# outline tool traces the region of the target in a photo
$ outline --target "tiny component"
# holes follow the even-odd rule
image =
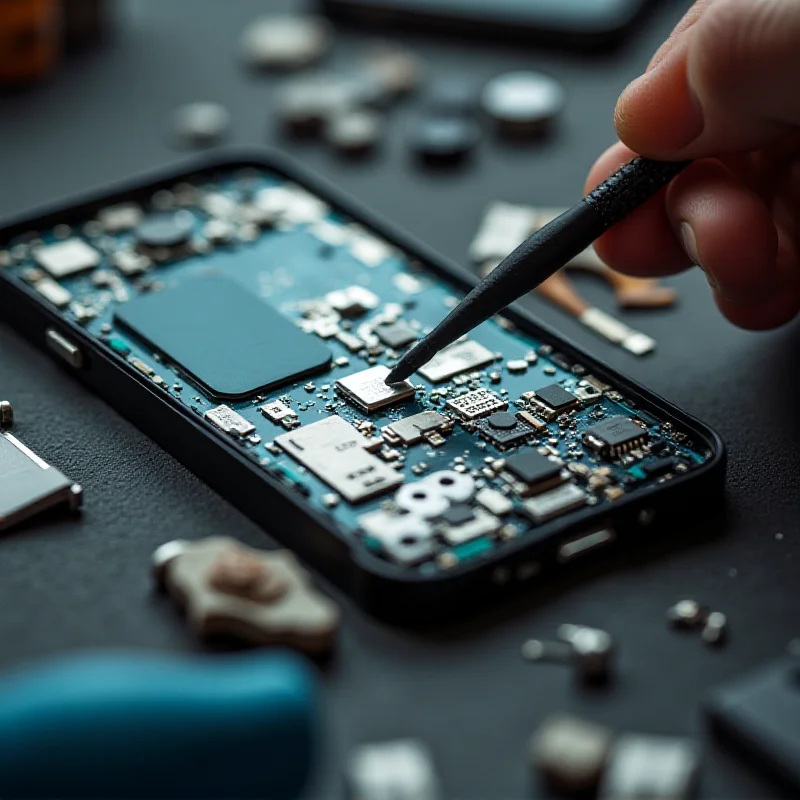
[[[508,407],[508,402],[489,390],[481,388],[456,397],[450,398],[446,401],[446,407],[456,412],[462,419],[470,421],[482,418],[499,411],[505,411]]]
[[[557,634],[558,641],[543,641],[535,639],[528,640],[523,644],[522,651],[523,658],[532,662],[553,661],[572,665],[580,679],[587,683],[607,682],[612,674],[616,651],[615,641],[606,631],[581,625],[564,624],[559,626]]]
[[[225,219],[215,219],[208,220],[203,227],[203,234],[208,240],[214,244],[226,244],[232,241],[234,237],[235,231],[234,225]]]
[[[34,453],[10,433],[0,433],[0,530],[5,530],[56,505],[67,503],[72,510],[78,509],[82,501],[82,489]],[[4,425],[8,424],[8,410],[4,408]]]
[[[335,311],[344,317],[356,317],[376,308],[380,301],[377,295],[361,286],[351,286],[347,288],[330,292],[325,297],[325,302]]]
[[[656,346],[655,340],[645,334],[632,329],[614,317],[598,308],[594,307],[589,307],[579,314],[577,318],[584,325],[613,343],[621,346],[636,355],[644,355],[653,351]]]
[[[676,464],[676,460],[670,457],[664,457],[648,463],[642,464],[641,469],[643,474],[649,478],[653,478],[662,476],[674,470]]]
[[[580,385],[574,389],[574,396],[584,405],[590,405],[602,399],[602,392],[592,385],[580,386]]]
[[[482,90],[481,101],[483,108],[490,118],[494,120],[500,133],[510,137],[529,137],[541,135],[552,121],[562,110],[565,104],[565,94],[562,85],[553,78],[544,74],[531,71],[515,71],[501,74],[490,80]]]
[[[413,565],[429,560],[434,552],[434,546],[431,527],[427,520],[415,514],[392,515],[381,509],[358,517],[359,524],[364,533],[379,542],[385,555],[402,565]]]
[[[98,219],[104,230],[110,233],[118,233],[132,229],[136,227],[142,219],[143,213],[141,207],[135,203],[122,203],[101,209],[98,213]]]
[[[461,162],[474,150],[481,138],[481,129],[476,121],[468,117],[440,114],[432,114],[418,119],[410,134],[409,147],[422,161],[440,164],[453,164]]]
[[[442,523],[452,526],[457,526],[474,520],[476,515],[472,508],[467,504],[463,503],[457,503],[451,505],[441,516]]]
[[[360,232],[350,243],[350,252],[352,256],[368,267],[375,268],[381,264],[393,254],[391,246],[386,242],[364,232]]]
[[[331,416],[276,437],[276,442],[287,453],[351,503],[361,502],[389,490],[403,481],[403,475],[390,467],[362,447],[363,435],[339,416]]]
[[[528,368],[529,364],[525,359],[518,359],[514,360],[509,360],[506,364],[507,370],[513,374],[518,374],[526,372]]]
[[[212,537],[195,541],[171,541],[159,547],[152,556],[155,580],[186,608],[188,622],[203,636],[231,636],[251,644],[269,644],[289,646],[308,653],[327,653],[333,646],[340,622],[339,610],[333,602],[314,588],[308,574],[288,550],[266,552],[248,547],[229,537]]]
[[[346,347],[349,352],[356,353],[365,347],[365,342],[357,336],[346,331],[339,331],[335,334],[335,338]]]
[[[246,27],[241,37],[240,46],[243,58],[249,67],[257,69],[299,70],[317,63],[325,56],[332,42],[332,30],[330,24],[323,18],[309,15],[299,16],[279,16],[275,15],[257,19]]]
[[[8,401],[4,400],[0,400],[0,428],[10,427],[13,423],[13,405]]]
[[[423,68],[417,57],[409,51],[394,44],[381,42],[371,47],[367,55],[367,68],[384,84],[386,88],[393,96],[398,97],[413,91],[420,83],[423,77]]]
[[[35,283],[35,290],[44,298],[58,308],[66,308],[72,301],[73,297],[71,292],[52,279],[46,277]]]
[[[451,545],[455,546],[484,536],[488,536],[497,532],[502,524],[498,518],[483,509],[478,508],[473,511],[467,506],[453,506],[442,516],[443,523],[438,529],[443,538]],[[470,513],[471,519],[463,519],[463,514],[455,514],[456,518],[462,518],[464,521],[451,521],[447,518],[451,513],[460,509],[467,509]]]
[[[191,237],[194,229],[194,216],[189,212],[183,209],[178,211],[153,213],[145,216],[137,226],[134,234],[139,246],[148,251],[162,249],[171,250],[187,243]]]
[[[494,515],[499,516],[503,516],[509,513],[513,510],[513,504],[511,500],[500,492],[489,488],[484,488],[479,491],[476,496],[476,501]]]
[[[140,275],[147,271],[152,266],[152,262],[148,257],[136,252],[129,250],[120,250],[113,255],[112,262],[117,269],[123,274],[130,277]]]
[[[335,508],[339,504],[340,498],[338,494],[332,493],[328,493],[323,495],[321,499],[323,504],[328,508]]]
[[[306,223],[315,224],[322,220],[330,209],[325,202],[296,185],[286,184],[281,186],[273,186],[260,190],[256,195],[253,202],[262,214],[262,219],[266,218],[273,222],[279,221],[292,225],[298,225]]]
[[[694,793],[699,773],[700,759],[697,746],[691,740],[630,734],[624,734],[615,741],[600,786],[598,797],[602,800],[638,800],[642,798],[658,798],[662,800],[688,800]]]
[[[585,505],[589,496],[580,488],[571,483],[563,485],[527,500],[523,504],[523,511],[537,524],[541,524]]]
[[[375,436],[370,438],[366,438],[362,444],[363,448],[368,452],[372,453],[376,453],[384,447],[385,443],[384,439],[380,436]]]
[[[528,425],[517,418],[514,414],[507,412],[497,412],[478,422],[478,429],[481,436],[501,449],[521,444],[527,440],[534,434],[534,430]]]
[[[351,109],[342,113],[333,115],[326,125],[325,134],[327,141],[339,152],[348,156],[363,156],[372,151],[378,144],[382,135],[383,121],[381,114],[365,109]]]
[[[532,763],[544,777],[552,788],[559,792],[571,794],[583,794],[596,790],[606,765],[606,761],[611,749],[613,737],[612,731],[602,726],[567,715],[558,715],[549,718],[541,725],[531,741],[530,750]]]
[[[391,370],[381,364],[336,380],[335,384],[337,389],[348,399],[369,413],[389,405],[404,401],[414,396],[415,390],[413,385],[408,381],[392,384],[386,384],[385,379]]]
[[[256,430],[255,426],[228,406],[223,404],[216,407],[205,412],[204,417],[225,433],[241,437],[247,436]]]
[[[452,470],[442,470],[431,473],[424,482],[427,486],[432,486],[450,502],[461,503],[468,501],[473,495],[475,490],[475,482],[471,476]]]
[[[578,404],[578,399],[571,393],[567,391],[557,384],[552,384],[535,390],[534,395],[542,402],[557,412],[562,412],[571,408]]]
[[[32,249],[32,254],[38,263],[42,267],[54,278],[63,278],[94,268],[100,264],[101,256],[99,252],[81,239],[73,238],[48,245],[41,245]]]
[[[728,628],[726,615],[721,612],[714,611],[709,613],[707,618],[701,635],[704,641],[710,645],[717,645],[722,643],[726,637]]]
[[[534,416],[529,412],[524,410],[517,413],[517,417],[529,425],[538,433],[544,433],[548,431],[547,424]]]
[[[451,423],[447,417],[435,411],[426,411],[402,419],[392,423],[384,428],[384,432],[397,437],[401,443],[408,446],[419,443],[430,434],[436,432],[445,432],[450,429]]]
[[[260,413],[273,422],[279,422],[285,418],[290,417],[297,418],[297,413],[279,400],[274,400],[259,407]]]
[[[612,502],[622,498],[625,494],[624,489],[618,486],[612,486],[605,488],[603,493],[606,499]]]
[[[420,293],[425,289],[425,284],[419,279],[408,273],[402,272],[394,275],[392,281],[395,287],[403,293],[409,295],[415,295]]]
[[[494,361],[494,354],[482,345],[472,340],[465,340],[454,344],[441,350],[426,364],[418,370],[419,374],[433,383],[443,382],[458,374],[476,369]]]
[[[432,519],[440,516],[448,510],[450,503],[448,499],[438,491],[436,487],[428,483],[426,478],[413,483],[402,486],[395,495],[394,501],[397,506],[412,514],[424,519]]]
[[[394,349],[399,349],[404,347],[414,341],[418,338],[418,332],[405,322],[401,320],[391,323],[378,324],[374,329],[375,334],[383,344]]]
[[[586,445],[606,456],[619,456],[646,443],[648,432],[628,417],[618,415],[607,418],[585,430],[583,434],[583,440]]]
[[[148,377],[152,377],[155,375],[155,371],[147,364],[139,359],[133,357],[130,361],[131,365],[140,372]]]
[[[504,470],[525,486],[528,494],[532,488],[537,492],[544,491],[563,482],[565,479],[562,473],[563,464],[545,456],[533,449],[526,449],[508,457],[505,461]]]
[[[182,106],[173,111],[170,120],[171,133],[175,144],[181,147],[198,148],[208,147],[217,144],[225,138],[230,127],[230,114],[224,106],[218,103],[210,102],[194,102]]]
[[[482,264],[490,260],[502,260],[531,235],[537,229],[537,215],[535,210],[526,206],[514,205],[502,202],[493,202],[486,210],[479,229],[470,246],[470,257],[476,264]]]
[[[345,777],[349,797],[355,800],[375,800],[392,798],[392,800],[435,800],[443,796],[430,752],[421,741],[408,739],[376,744],[361,745],[350,753],[347,763]]]

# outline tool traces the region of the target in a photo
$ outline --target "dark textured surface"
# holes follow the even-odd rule
[[[330,798],[340,792],[336,765],[353,742],[415,733],[430,742],[450,799],[511,800],[545,793],[531,784],[525,762],[527,737],[547,714],[563,709],[620,729],[699,735],[707,742],[702,797],[778,797],[776,788],[707,738],[698,703],[707,689],[779,654],[798,628],[800,420],[796,395],[798,326],[759,336],[734,330],[716,314],[702,275],[693,271],[674,280],[681,302],[675,311],[620,314],[625,320],[658,338],[658,353],[640,361],[604,343],[552,308],[531,300],[545,321],[719,429],[730,449],[725,518],[685,525],[662,543],[649,544],[621,559],[533,589],[526,599],[432,635],[408,633],[375,622],[344,600],[344,625],[338,658],[321,673],[327,717],[326,747],[312,796]],[[148,556],[159,543],[177,536],[236,535],[252,546],[268,541],[262,532],[44,356],[0,325],[0,395],[15,402],[17,435],[86,489],[86,512],[78,521],[56,516],[29,525],[0,541],[0,667],[68,649],[114,645],[189,651],[200,650],[172,605],[152,592]],[[238,143],[262,143],[275,127],[270,111],[276,79],[257,79],[240,71],[235,47],[242,25],[265,8],[289,8],[290,2],[196,0],[153,0],[123,6],[125,22],[111,48],[74,61],[46,88],[0,98],[0,212],[7,213],[167,162],[174,157],[163,143],[165,120],[175,104],[196,100],[223,101],[231,110]],[[314,143],[290,149],[294,155],[444,252],[465,262],[467,246],[486,204],[492,199],[567,206],[579,199],[585,174],[596,154],[612,141],[611,112],[615,98],[689,3],[672,1],[659,8],[635,43],[609,58],[576,58],[498,46],[416,39],[414,45],[436,72],[481,82],[503,69],[541,68],[564,80],[570,99],[557,136],[536,146],[504,148],[488,141],[466,169],[443,173],[418,170],[403,146],[409,109],[400,110],[383,151],[372,161],[350,166]],[[561,621],[606,626],[621,642],[618,682],[608,690],[583,690],[560,665],[527,665],[518,648],[528,636],[551,636]],[[719,651],[708,650],[697,637],[669,631],[663,620],[669,604],[693,596],[729,615],[731,642]],[[353,61],[364,44],[361,36],[347,35],[337,44],[335,62]],[[589,282],[584,292],[610,308],[610,293]]]
[[[626,164],[586,196],[585,201],[596,210],[608,228],[620,220],[663,188],[677,175],[691,163],[690,161],[672,162],[665,162],[639,157]]]

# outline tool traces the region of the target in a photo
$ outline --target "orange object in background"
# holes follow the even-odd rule
[[[21,85],[38,81],[49,74],[60,58],[62,41],[61,28],[61,3],[57,0],[0,0],[0,85]]]

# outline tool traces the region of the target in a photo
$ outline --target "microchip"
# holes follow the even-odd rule
[[[57,243],[35,247],[32,252],[35,259],[49,274],[56,278],[63,278],[95,267],[100,263],[101,257],[99,252],[81,239],[71,238]]]
[[[217,427],[226,433],[241,437],[248,435],[256,430],[255,426],[227,405],[220,405],[205,412],[204,416]]]
[[[483,509],[478,508],[471,512],[472,517],[453,524],[446,522],[437,529],[443,537],[450,545],[457,545],[477,538],[495,533],[501,526],[501,521],[496,517]]]
[[[371,412],[389,405],[406,400],[414,396],[415,390],[413,385],[408,381],[392,384],[386,384],[385,379],[391,371],[383,365],[379,365],[340,379],[336,381],[336,387],[344,396],[366,411]]]
[[[642,471],[648,478],[658,477],[670,472],[676,467],[676,460],[670,457],[664,457],[642,465]]]
[[[588,500],[588,496],[583,490],[571,483],[564,485],[547,492],[526,500],[523,504],[524,513],[532,519],[534,523],[540,524],[570,511],[584,506]]]
[[[276,437],[275,441],[287,453],[351,503],[357,503],[382,493],[403,482],[403,475],[363,448],[363,435],[341,417],[332,416]]]
[[[446,381],[452,377],[463,372],[476,369],[494,361],[494,354],[478,342],[467,340],[452,345],[440,351],[426,364],[418,370],[419,374],[428,380],[435,383]]]
[[[483,438],[501,448],[522,444],[534,434],[534,430],[527,424],[519,420],[512,414],[508,412],[495,412],[486,419],[478,422],[478,430]]]
[[[559,412],[567,409],[577,404],[578,400],[574,395],[567,391],[557,384],[552,384],[539,389],[535,390],[535,396],[551,408]]]
[[[331,360],[331,351],[317,339],[301,331],[271,307],[233,281],[215,277],[202,277],[162,291],[135,298],[115,309],[115,320],[183,370],[196,383],[214,397],[232,399],[247,397],[327,368]]]
[[[419,334],[404,321],[397,321],[397,322],[378,325],[374,328],[374,332],[383,344],[394,349],[398,349],[404,347],[417,339]]]
[[[455,411],[465,420],[475,420],[489,415],[497,411],[503,411],[507,409],[508,403],[493,392],[482,388],[447,400],[446,406]]]
[[[394,444],[392,436],[398,439],[397,444],[413,445],[423,441],[426,435],[438,431],[447,431],[452,423],[447,417],[434,411],[426,411],[399,420],[392,423],[384,428],[384,434]]]
[[[583,435],[583,439],[586,444],[602,454],[610,456],[620,455],[645,443],[647,439],[647,431],[628,417],[618,415],[606,419],[586,429]]]
[[[354,317],[362,314],[377,307],[379,303],[379,297],[372,292],[361,286],[352,286],[347,288],[330,292],[325,296],[325,300],[330,306],[334,310],[344,317]]]
[[[562,465],[550,459],[533,449],[528,449],[505,458],[505,469],[524,484],[536,484],[552,479],[560,474]]]
[[[21,521],[61,503],[68,503],[74,510],[80,506],[82,495],[81,487],[74,483],[35,454],[11,434],[0,432],[0,530],[4,530]]]
[[[466,504],[451,504],[449,508],[440,516],[441,520],[445,523],[452,526],[457,526],[471,521],[475,518],[475,514],[472,508]]]
[[[288,417],[297,418],[297,413],[279,400],[275,400],[258,407],[262,414],[273,422],[278,422]]]

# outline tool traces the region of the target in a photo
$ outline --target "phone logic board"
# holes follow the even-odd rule
[[[427,576],[490,554],[509,540],[540,535],[546,527],[696,469],[714,456],[706,443],[695,443],[678,426],[635,407],[633,402],[581,365],[518,330],[505,318],[492,319],[438,355],[407,382],[387,386],[383,379],[402,353],[457,304],[462,293],[383,239],[302,188],[266,168],[228,169],[155,191],[146,202],[109,205],[78,224],[63,224],[15,238],[0,249],[0,264],[11,281],[19,281],[186,410],[333,521],[340,533],[398,567]]]

